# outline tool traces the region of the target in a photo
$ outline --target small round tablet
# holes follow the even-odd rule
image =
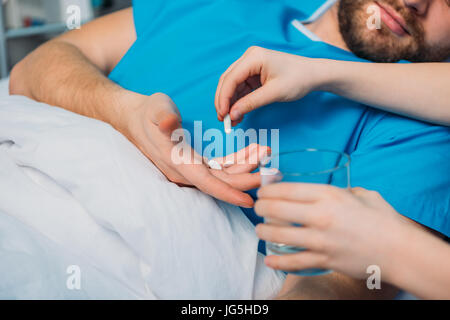
[[[209,159],[208,165],[211,169],[218,170],[222,170],[222,166],[216,161],[212,159],[210,161]]]

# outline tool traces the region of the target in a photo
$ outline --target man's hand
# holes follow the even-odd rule
[[[251,197],[241,191],[254,188],[259,185],[259,175],[250,173],[258,164],[236,165],[220,170],[212,170],[203,164],[187,164],[175,165],[171,160],[171,152],[174,145],[170,138],[172,131],[180,127],[181,120],[177,109],[169,97],[162,94],[146,96],[129,91],[119,86],[106,77],[136,40],[132,9],[129,8],[95,20],[84,25],[82,29],[65,33],[40,47],[15,66],[11,74],[10,87],[10,94],[25,95],[35,100],[57,106],[73,112],[109,123],[135,144],[170,180],[180,184],[193,186],[217,198],[241,206],[250,207],[254,204]],[[259,152],[264,153],[267,149],[253,146],[239,152],[239,156],[249,157]],[[192,151],[192,157],[200,157]]]
[[[239,123],[244,115],[255,109],[274,102],[286,102],[300,99],[313,90],[318,89],[322,82],[322,74],[318,72],[322,69],[318,59],[312,59],[257,47],[250,47],[242,57],[232,64],[220,78],[215,97],[215,105],[219,120],[223,121],[224,117],[229,113],[234,124]]]
[[[252,145],[240,151],[233,157],[228,156],[222,159],[214,159],[221,164],[229,163],[223,170],[215,170],[208,167],[202,157],[189,147],[189,163],[180,163],[172,158],[172,152],[178,141],[172,141],[171,136],[175,129],[181,129],[181,119],[179,111],[171,99],[166,94],[158,93],[151,96],[136,95],[133,99],[128,101],[132,105],[123,116],[124,124],[121,131],[151,160],[170,181],[185,186],[193,186],[210,195],[221,200],[243,207],[253,207],[253,199],[243,191],[255,188],[260,185],[259,173],[250,173],[257,167],[258,159],[268,154],[269,148]],[[231,164],[228,160],[234,158],[235,162]]]

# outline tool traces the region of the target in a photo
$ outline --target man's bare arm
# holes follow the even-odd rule
[[[133,20],[132,9],[129,8],[93,21],[85,25],[79,30],[74,30],[64,34],[44,44],[30,54],[13,68],[10,79],[10,94],[27,96],[35,100],[58,106],[83,115],[108,122],[118,129],[123,125],[117,122],[125,105],[122,101],[134,97],[138,98],[136,94],[128,91],[115,84],[106,77],[134,42],[136,38]]]

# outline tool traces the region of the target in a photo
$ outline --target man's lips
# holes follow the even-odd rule
[[[374,3],[380,8],[381,19],[386,26],[396,35],[401,37],[405,36],[409,34],[406,24],[405,20],[393,9],[387,5],[383,5],[377,2]]]

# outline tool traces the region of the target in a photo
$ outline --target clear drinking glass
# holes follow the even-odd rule
[[[300,150],[275,154],[262,160],[259,165],[262,186],[274,183],[315,183],[332,185],[343,188],[350,188],[350,156],[345,153],[331,150],[309,149]],[[280,255],[294,253],[306,250],[308,248],[302,248],[279,243],[266,242],[266,247],[267,255]],[[317,269],[306,269],[289,273],[305,276],[319,275],[331,272],[331,270]],[[270,219],[265,219],[265,223],[269,223],[281,225],[292,225],[298,227],[301,225],[282,221]]]

